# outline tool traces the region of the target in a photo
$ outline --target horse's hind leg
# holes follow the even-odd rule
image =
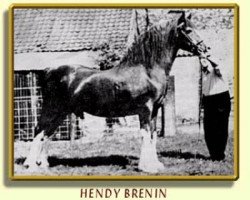
[[[47,147],[47,143],[48,137],[52,135],[56,129],[60,124],[62,122],[66,115],[66,113],[60,112],[43,112],[41,116],[37,127],[36,128],[36,134],[31,144],[30,143],[30,148],[29,153],[24,163],[24,167],[25,166],[31,170],[35,170],[39,165],[40,168],[44,168],[48,167],[48,163],[47,158],[48,154],[47,153],[48,148]]]
[[[25,161],[24,164],[25,167],[34,172],[39,164],[37,162],[38,155],[40,155],[42,151],[43,147],[44,133],[44,131],[43,131],[36,135],[32,142],[31,142],[29,151],[28,156],[27,156]]]
[[[140,113],[139,115],[141,132],[142,136],[142,143],[139,164],[138,168],[142,170],[143,171],[153,173],[159,172],[159,171],[164,169],[164,165],[160,162],[157,155],[156,144],[157,139],[156,128],[156,124],[157,110],[154,109],[153,108],[151,112],[150,109],[145,109],[144,112]]]

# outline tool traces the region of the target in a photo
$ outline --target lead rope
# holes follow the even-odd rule
[[[202,103],[202,90],[203,86],[202,83],[203,85],[202,69],[202,65],[200,61],[200,58],[199,60],[200,68],[200,72],[199,87],[199,100],[198,115],[198,122],[199,130],[197,136],[197,145],[198,147],[201,141],[201,119]],[[197,157],[198,151],[196,147],[195,156],[195,160]]]

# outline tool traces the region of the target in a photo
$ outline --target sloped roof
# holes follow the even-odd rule
[[[93,50],[100,45],[107,42],[114,48],[125,48],[129,34],[131,30],[131,25],[133,13],[133,9],[20,9],[14,9],[14,51],[16,54],[23,53],[48,52],[56,52]],[[140,15],[139,22],[139,27],[143,29],[145,25],[144,19]],[[180,50],[177,56],[190,56],[191,54],[185,51]],[[158,20],[154,18],[154,15],[150,15],[150,21],[155,22]]]
[[[132,13],[132,9],[15,9],[14,16],[14,25],[15,53],[36,52],[74,51],[85,50],[89,50],[93,48],[104,41],[108,41],[115,47],[121,47],[125,45],[129,33]]]

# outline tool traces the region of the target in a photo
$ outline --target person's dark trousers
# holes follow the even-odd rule
[[[227,143],[228,135],[228,126],[229,116],[231,108],[230,96],[228,91],[226,92],[220,93],[215,95],[207,96],[203,96],[204,110],[204,126],[205,140],[212,160],[223,160],[225,157],[225,151]]]

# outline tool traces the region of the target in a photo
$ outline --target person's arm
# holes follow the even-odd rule
[[[213,69],[214,67],[214,71],[215,73],[218,77],[222,77],[222,75],[220,71],[219,66],[218,64],[214,62],[210,59],[207,57],[203,57],[205,58],[200,58],[200,62],[202,66],[203,71],[208,73],[210,72],[209,67],[210,65]]]
[[[210,63],[211,65],[214,69],[215,74],[219,77],[222,77],[222,75],[219,68],[219,65],[210,59],[208,57],[207,59]]]

